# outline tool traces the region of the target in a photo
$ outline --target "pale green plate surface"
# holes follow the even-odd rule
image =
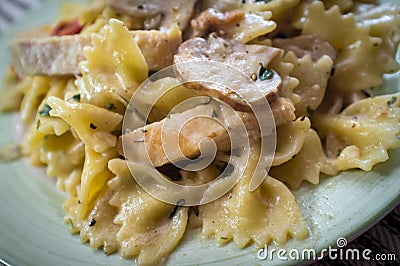
[[[61,207],[65,195],[56,189],[54,181],[46,177],[42,170],[29,167],[26,161],[22,160],[7,164],[0,164],[0,261],[15,265],[132,265],[133,261],[121,259],[118,255],[106,256],[100,251],[93,250],[86,244],[81,244],[78,236],[69,234],[68,227],[63,221],[64,212]],[[330,178],[324,178],[317,187],[305,185],[295,193],[312,235],[304,241],[291,241],[284,248],[288,250],[292,248],[313,248],[319,250],[335,244],[339,236],[350,239],[363,230],[389,210],[400,200],[400,150],[390,152],[391,159],[387,162],[379,165],[370,172],[353,171],[345,172],[338,176]],[[167,262],[172,265],[204,264],[225,265],[267,265],[267,262],[257,259],[257,249],[253,246],[241,251],[233,245],[218,248],[213,240],[205,241],[199,239],[195,233],[187,236]],[[0,36],[0,72],[2,76],[8,63],[7,44],[11,32],[36,25],[42,22],[50,22],[60,1],[46,1],[21,21],[17,22],[6,32]],[[15,131],[16,115],[0,115],[0,146],[14,141]],[[388,92],[397,91],[400,86],[400,74],[386,78],[385,87]],[[270,265],[287,263],[275,259]]]

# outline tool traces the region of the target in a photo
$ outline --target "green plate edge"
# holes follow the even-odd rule
[[[56,188],[54,180],[45,176],[44,170],[29,166],[25,159],[14,162],[0,165],[0,263],[13,265],[132,265],[133,261],[120,258],[118,254],[107,256],[100,250],[94,250],[87,244],[81,244],[78,235],[70,235],[68,227],[63,221],[64,212],[61,206],[66,195]],[[270,246],[270,248],[290,250],[295,248],[300,250],[304,248],[319,251],[329,246],[334,247],[338,238],[343,237],[350,241],[375,223],[400,202],[400,149],[389,151],[390,158],[387,162],[377,165],[370,173],[356,170],[344,172],[334,177],[323,177],[317,187],[305,183],[300,190],[294,192],[310,231],[310,237],[303,241],[290,241],[284,246]],[[185,235],[180,245],[170,257],[167,264],[174,265],[287,265],[299,263],[299,261],[263,260],[257,258],[258,249],[252,246],[242,250],[231,244],[219,248],[213,240],[203,240],[198,237],[198,232],[194,231]],[[24,18],[15,22],[4,32],[0,35],[0,73],[2,77],[9,61],[7,43],[12,33],[46,22],[50,22],[62,0],[52,1],[42,1],[39,7],[30,10]],[[18,119],[16,114],[0,114],[0,146],[15,141],[16,132],[15,125]],[[383,90],[387,92],[399,91],[400,85],[400,73],[386,76]],[[396,0],[382,2],[397,3]],[[372,252],[378,253],[379,249]]]

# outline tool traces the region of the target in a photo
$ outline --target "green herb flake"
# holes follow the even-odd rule
[[[387,104],[390,108],[397,100],[397,97],[393,96],[392,96],[391,100],[388,101]]]
[[[36,125],[36,127],[37,131],[40,127],[40,123],[41,123],[40,119],[38,119]]]
[[[373,94],[371,90],[363,89],[361,89],[361,92],[365,95],[363,96],[369,97],[373,97]]]
[[[260,64],[259,74],[258,72],[259,76],[259,79],[262,81],[269,79],[272,79],[274,74],[274,73],[271,69],[267,68],[264,67],[262,63],[258,63]]]
[[[202,103],[205,105],[208,105],[210,103],[212,103],[210,102],[214,99],[211,97],[209,97],[206,102]]]
[[[314,109],[313,109],[309,106],[307,106],[306,109],[307,112],[310,116],[313,115],[314,111]]]
[[[218,116],[218,115],[215,109],[213,109],[213,111],[211,115],[212,118],[217,118]]]
[[[174,208],[170,214],[169,218],[171,219],[175,216],[177,211],[180,207],[184,206],[185,203],[185,199],[179,199],[176,204]]]
[[[115,110],[116,108],[114,104],[112,103],[107,103],[105,107],[107,110]]]
[[[96,224],[96,220],[92,218],[89,224],[90,227],[95,225]]]
[[[70,101],[80,102],[81,98],[81,95],[79,94],[75,94],[77,95],[74,95],[67,100]]]
[[[92,123],[90,123],[90,128],[93,129],[97,129],[97,126]]]
[[[47,104],[44,104],[42,109],[39,111],[39,115],[42,117],[47,116],[49,116],[49,112],[53,109]]]

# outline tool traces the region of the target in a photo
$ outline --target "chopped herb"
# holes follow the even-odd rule
[[[147,118],[136,109],[126,98],[116,91],[114,90],[110,90],[119,96],[126,104],[128,107],[126,111],[128,111],[132,113],[135,113],[138,117],[141,120],[147,124],[151,123],[150,122]]]
[[[229,239],[226,237],[220,237],[220,239],[225,240]]]
[[[212,118],[217,118],[218,116],[218,115],[215,109],[213,109],[213,111],[211,115]]]
[[[227,48],[228,46],[228,44],[227,43],[223,43],[224,47]]]
[[[89,224],[90,227],[95,225],[96,224],[96,220],[92,218]]]
[[[262,81],[269,79],[271,79],[273,77],[274,73],[271,69],[265,68],[262,63],[258,63],[260,64],[259,75],[259,79]]]
[[[194,206],[192,207],[193,213],[196,214],[194,215],[198,217],[199,215],[199,210],[198,206]]]
[[[314,111],[314,109],[313,109],[309,106],[306,107],[307,112],[310,116],[313,115]]]
[[[97,126],[92,123],[90,123],[90,128],[93,129],[97,129]]]
[[[373,96],[372,91],[367,90],[365,89],[361,89],[361,92],[367,97],[372,97]]]
[[[225,178],[231,176],[234,171],[234,166],[232,164],[228,163],[225,168],[223,172],[222,172],[220,177],[223,178]]]
[[[108,110],[112,110],[116,109],[115,105],[112,103],[106,103],[108,104],[104,107]]]
[[[36,129],[38,130],[40,126],[41,121],[39,120],[41,119],[38,119],[36,125]]]
[[[333,76],[334,75],[336,70],[335,67],[332,67],[330,72],[330,76]]]
[[[78,102],[80,102],[81,98],[81,95],[79,94],[77,94],[75,95],[68,99],[68,100]]]
[[[177,210],[185,204],[185,200],[183,199],[179,199],[176,204],[169,217],[171,220],[176,214]]]
[[[389,107],[397,101],[397,97],[393,96],[392,96],[391,100],[387,102],[387,104]]]
[[[139,5],[136,7],[140,10],[143,10],[144,8],[144,6],[143,5]]]
[[[78,200],[78,204],[81,204],[81,202],[82,201]]]
[[[44,104],[42,109],[39,111],[39,115],[43,117],[45,116],[49,116],[49,112],[53,109],[47,104]]]
[[[207,101],[202,104],[207,105],[214,99],[212,97],[209,97]]]

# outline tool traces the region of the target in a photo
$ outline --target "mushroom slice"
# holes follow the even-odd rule
[[[317,61],[325,55],[328,55],[335,63],[336,57],[336,52],[333,46],[328,42],[327,42],[315,35],[303,35],[295,37],[283,39],[279,38],[271,40],[274,47],[282,48],[286,51],[293,51],[299,59],[309,54],[313,60],[313,61]]]
[[[226,39],[219,37],[215,34],[211,34],[207,40],[200,38],[191,39],[185,42],[179,47],[178,52],[174,57],[174,65],[177,77],[180,81],[185,82],[187,87],[192,89],[201,95],[207,95],[221,100],[232,106],[235,110],[244,111],[252,110],[249,105],[255,105],[264,103],[266,98],[270,102],[274,101],[281,86],[281,77],[273,70],[268,68],[268,64],[276,57],[282,55],[283,50],[263,45],[246,45],[237,41]],[[226,67],[221,67],[223,63]],[[214,65],[213,62],[219,62]],[[251,80],[255,81],[255,85]]]
[[[30,74],[57,75],[71,75],[80,74],[79,63],[85,59],[83,51],[85,46],[91,46],[91,35],[79,34],[74,35],[54,36],[47,36],[35,38],[31,37],[26,38],[19,36],[10,41],[9,45],[12,57],[13,64],[19,72]],[[130,31],[131,35],[136,41],[147,62],[150,71],[157,71],[172,64],[173,60],[172,54],[176,52],[182,41],[180,30],[175,26],[166,31],[159,31],[155,30],[147,31]]]
[[[147,19],[159,19],[160,21],[161,27],[167,27],[176,22],[181,30],[185,29],[192,15],[196,1],[197,0],[166,0],[162,1],[156,0],[109,0],[109,6],[118,12],[130,16],[138,18]]]

